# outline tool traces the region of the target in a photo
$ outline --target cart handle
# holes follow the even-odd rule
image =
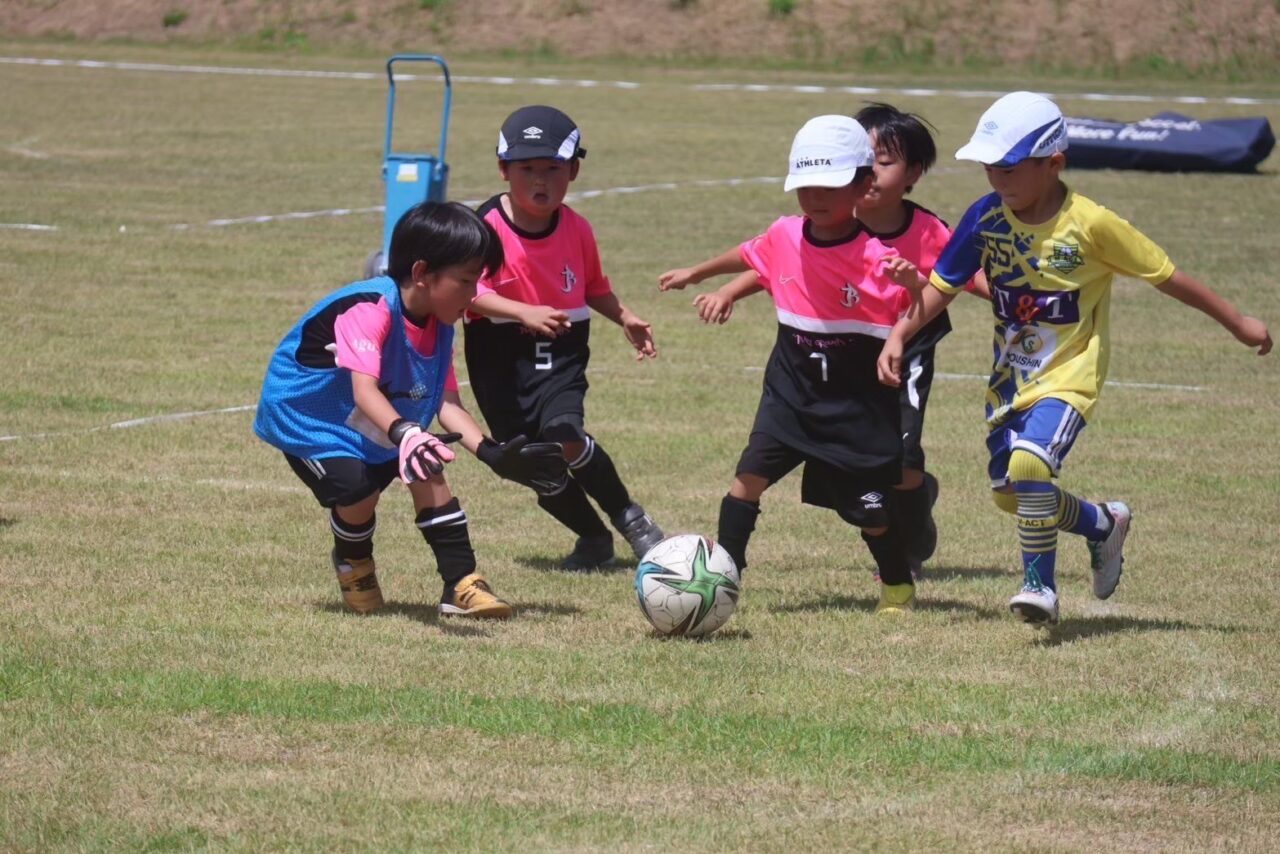
[[[446,144],[451,104],[451,78],[447,64],[442,57],[430,54],[397,54],[388,59],[386,66],[388,85],[387,115],[383,157],[384,161],[389,157],[391,151],[396,85],[393,67],[396,62],[426,62],[438,65],[443,73],[444,81],[444,91],[440,138],[438,148],[438,159],[440,163],[446,162]]]

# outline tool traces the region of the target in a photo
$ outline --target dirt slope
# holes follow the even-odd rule
[[[90,40],[125,37],[145,40],[190,39],[240,39],[273,43],[352,44],[388,49],[403,47],[461,52],[511,50],[573,56],[637,56],[679,59],[725,57],[836,64],[895,61],[948,64],[1001,62],[1012,65],[1105,69],[1132,63],[1175,62],[1191,68],[1238,68],[1254,74],[1280,75],[1280,0],[899,0],[893,3],[850,0],[397,0],[51,0],[5,0],[0,5],[0,32],[12,36],[61,35]]]

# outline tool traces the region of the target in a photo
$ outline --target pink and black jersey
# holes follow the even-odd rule
[[[883,262],[897,253],[859,227],[850,237],[835,242],[813,239],[808,220],[802,217],[781,217],[763,234],[739,246],[741,259],[756,272],[775,304],[779,332],[766,369],[762,397],[754,428],[812,458],[850,472],[901,466],[902,445],[897,391],[878,382],[875,363],[888,333],[911,302],[908,294],[884,275]]]
[[[516,226],[504,212],[499,194],[487,201],[477,212],[496,230],[502,242],[505,258],[504,264],[496,274],[486,276],[478,282],[477,296],[491,293],[526,304],[548,306],[566,311],[573,322],[587,321],[590,316],[586,298],[610,294],[612,286],[602,270],[594,233],[588,221],[566,205],[561,205],[547,230],[537,233],[527,232]]]
[[[897,254],[912,262],[926,279],[930,276],[938,258],[951,236],[951,229],[942,219],[929,210],[907,200],[906,204],[907,216],[904,225],[896,231],[889,233],[869,232],[872,236]],[[945,310],[917,333],[908,346],[908,351],[918,351],[935,346],[952,328],[948,314]]]

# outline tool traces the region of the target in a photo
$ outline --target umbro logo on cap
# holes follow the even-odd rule
[[[504,161],[514,161],[544,158],[568,161],[585,156],[586,152],[581,145],[581,132],[571,118],[558,109],[544,105],[530,105],[517,110],[507,117],[500,129],[496,151],[498,158]]]
[[[525,140],[540,140],[543,132],[541,128],[534,126],[526,127],[522,132]]]

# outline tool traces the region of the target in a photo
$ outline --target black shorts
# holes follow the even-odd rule
[[[902,381],[899,392],[899,397],[904,450],[903,467],[918,470],[925,469],[925,455],[922,445],[922,436],[926,408],[934,376],[935,346],[928,346],[913,352],[910,347],[903,358]]]
[[[879,528],[889,525],[888,503],[893,486],[901,475],[896,466],[871,470],[845,471],[820,460],[809,458],[765,432],[756,431],[751,434],[738,463],[736,475],[751,474],[764,478],[771,484],[776,483],[802,463],[805,467],[802,477],[801,498],[804,503],[834,510],[844,521],[861,528]]]
[[[285,453],[285,457],[292,469],[313,493],[320,504],[327,508],[353,505],[372,495],[380,493],[399,475],[398,459],[379,464],[370,464],[352,457],[333,457],[311,460],[305,460]]]
[[[586,371],[589,360],[589,321],[575,322],[566,334],[553,338],[533,334],[517,323],[494,323],[486,318],[468,322],[465,332],[465,355],[472,392],[493,438],[501,443],[520,435],[551,441],[581,441],[585,436],[585,397],[588,387]]]

